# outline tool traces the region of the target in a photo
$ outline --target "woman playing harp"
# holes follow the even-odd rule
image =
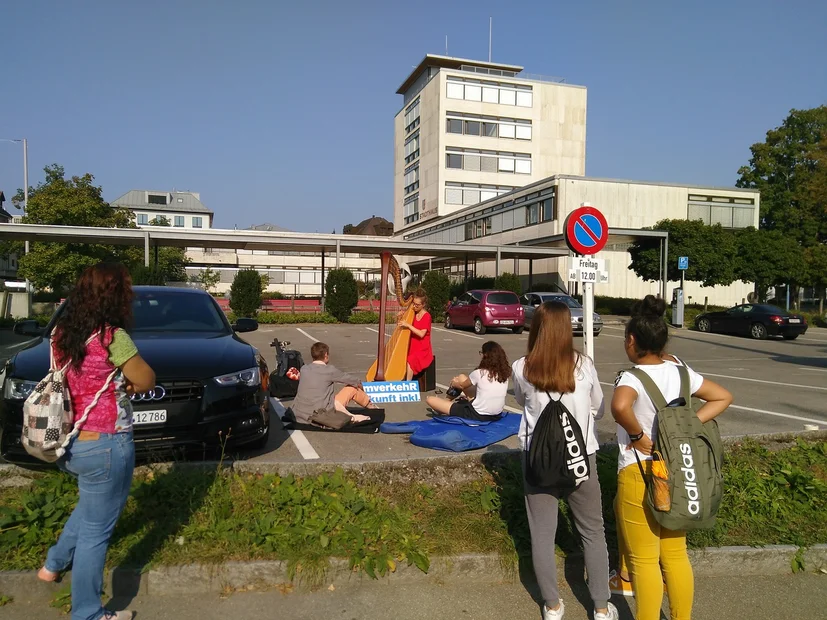
[[[412,307],[414,314],[412,321],[406,320],[404,316],[399,317],[398,326],[409,331],[411,335],[407,357],[406,374],[406,379],[410,380],[430,366],[434,358],[431,343],[431,329],[432,321],[430,313],[426,310],[427,302],[427,297],[424,289],[418,288],[413,295]]]
[[[398,303],[403,308],[398,319],[409,323],[414,321],[413,296],[404,297],[404,285],[400,266],[390,252],[382,252],[382,269],[380,293],[380,313],[378,350],[377,359],[366,374],[367,381],[395,381],[404,380],[407,376],[407,360],[411,331],[397,324],[389,340],[385,344],[385,332],[388,291],[385,286],[389,275],[393,277],[393,288],[391,292],[395,293]]]

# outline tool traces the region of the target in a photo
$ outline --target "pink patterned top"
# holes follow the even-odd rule
[[[92,410],[80,430],[111,434],[132,431],[132,404],[125,388],[125,379],[119,367],[138,352],[127,333],[120,329],[106,328],[102,343],[99,334],[87,344],[86,355],[80,369],[70,366],[66,373],[75,421],[79,419],[112,372],[116,371],[113,379]],[[56,364],[61,367],[65,362],[55,350]]]

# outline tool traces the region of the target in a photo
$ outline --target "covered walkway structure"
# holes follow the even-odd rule
[[[532,260],[568,256],[568,248],[536,245],[437,244],[398,240],[388,237],[330,234],[211,229],[201,230],[178,229],[169,227],[133,228],[106,228],[27,224],[0,224],[0,240],[17,241],[143,246],[145,265],[150,266],[154,247],[206,248],[287,252],[314,252],[321,256],[322,270],[324,274],[326,257],[333,258],[333,267],[339,267],[344,254],[379,256],[385,250],[412,262],[419,258],[420,272],[434,260],[445,259],[472,261],[494,261],[498,274],[500,261],[507,259]],[[324,296],[324,278],[322,278],[322,296]]]

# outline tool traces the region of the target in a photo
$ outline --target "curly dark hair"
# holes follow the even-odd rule
[[[100,263],[86,269],[68,296],[63,309],[55,325],[53,342],[57,353],[61,359],[70,359],[74,368],[80,368],[86,356],[86,341],[99,330],[102,343],[107,329],[122,328],[127,329],[131,326],[133,293],[131,276],[125,266],[119,263]]]
[[[482,357],[478,369],[487,371],[491,380],[502,383],[507,382],[512,374],[511,368],[505,352],[501,345],[494,341],[487,341],[482,346],[481,351]]]

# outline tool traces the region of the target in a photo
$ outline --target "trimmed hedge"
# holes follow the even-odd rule
[[[332,324],[337,323],[337,319],[326,313],[297,313],[259,312],[256,318],[259,324],[300,324],[317,323]],[[231,312],[226,315],[231,324],[235,322],[236,318],[235,314]]]

